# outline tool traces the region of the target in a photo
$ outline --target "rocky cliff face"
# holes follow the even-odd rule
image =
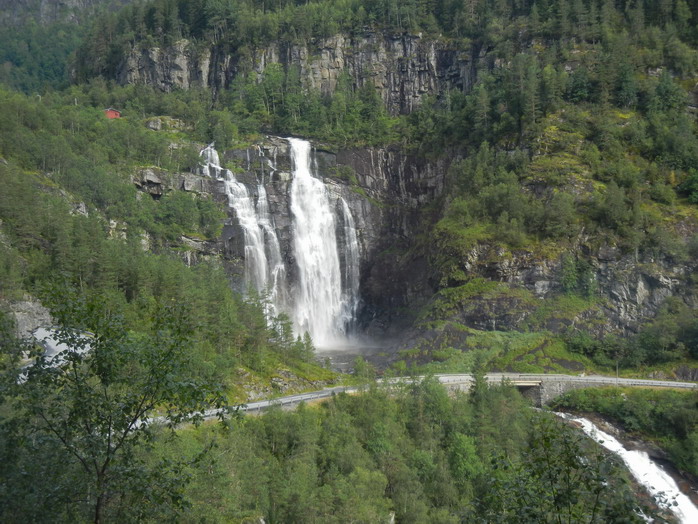
[[[341,217],[341,199],[347,203],[354,218],[359,244],[361,275],[368,275],[362,285],[365,289],[379,254],[403,238],[411,238],[416,232],[420,207],[441,192],[445,173],[445,164],[432,165],[409,158],[396,151],[380,149],[347,150],[332,152],[318,147],[313,150],[313,162],[316,166],[316,174],[323,179],[336,210],[335,216]],[[288,140],[269,136],[265,141],[245,150],[228,151],[224,156],[228,166],[237,166],[237,179],[246,184],[249,192],[257,197],[257,184],[264,180],[271,214],[274,219],[284,261],[289,269],[289,276],[293,281],[296,272],[293,254],[292,221],[290,200],[293,165]],[[229,259],[242,259],[243,233],[235,222],[233,210],[224,232],[225,251]],[[342,235],[343,223],[337,221],[338,235]]]
[[[485,245],[476,246],[463,261],[463,270],[473,277],[480,277],[502,284],[498,290],[486,292],[469,297],[465,303],[453,307],[452,318],[462,324],[479,330],[524,330],[532,327],[558,332],[577,325],[598,336],[613,333],[626,333],[635,331],[643,320],[653,317],[668,297],[678,296],[691,305],[697,300],[688,287],[681,284],[690,276],[695,264],[684,264],[665,259],[626,253],[612,246],[591,247],[589,239],[583,239],[567,255],[578,256],[588,263],[586,278],[596,298],[578,311],[552,311],[542,317],[539,310],[544,304],[544,299],[551,299],[564,292],[562,284],[564,271],[561,257],[544,259],[537,253],[525,249],[504,253],[501,248]]]
[[[353,149],[334,152],[317,146],[312,153],[315,172],[324,182],[334,206],[339,244],[343,246],[342,200],[346,202],[354,219],[359,247],[362,303],[359,313],[360,328],[377,336],[404,326],[410,320],[403,312],[416,303],[422,303],[434,292],[429,285],[428,265],[423,257],[407,254],[415,237],[424,225],[421,221],[424,206],[442,193],[448,161],[432,163],[400,153],[397,149]],[[258,185],[263,183],[290,283],[297,280],[297,269],[294,255],[291,204],[291,189],[293,162],[288,140],[277,137],[269,137],[245,149],[226,151],[222,156],[224,165],[233,170],[238,181],[246,185],[248,192],[255,200],[259,198]],[[234,209],[230,208],[219,242],[203,242],[182,237],[180,251],[188,265],[210,257],[221,257],[235,288],[244,292],[245,235]],[[157,200],[167,191],[180,190],[203,194],[227,204],[226,190],[224,181],[193,173],[170,173],[154,168],[144,168],[133,175],[133,185]]]
[[[450,159],[457,158],[456,153],[445,154],[436,163],[409,156],[393,148],[328,150],[319,145],[313,149],[313,161],[317,175],[323,179],[336,209],[338,237],[342,235],[341,199],[347,202],[356,223],[361,269],[359,324],[362,330],[372,335],[398,337],[414,321],[419,313],[429,309],[438,285],[428,250],[416,240],[438,216],[430,214],[429,205],[442,196]],[[484,244],[475,246],[461,261],[462,270],[472,277],[481,277],[498,285],[497,290],[474,296],[452,308],[450,318],[459,324],[481,330],[510,330],[543,329],[558,332],[574,327],[581,327],[600,336],[611,332],[624,333],[635,331],[643,320],[653,317],[667,297],[678,296],[691,305],[697,301],[684,284],[690,276],[694,264],[654,258],[650,255],[626,253],[611,245],[594,246],[591,238],[580,238],[567,254],[583,259],[588,266],[587,275],[596,291],[596,300],[578,311],[554,311],[541,316],[541,307],[562,292],[563,271],[562,256],[544,257],[532,250],[504,251],[501,247]],[[227,151],[223,156],[225,165],[235,171],[237,180],[244,183],[253,197],[258,198],[258,185],[263,182],[290,282],[298,278],[293,249],[292,219],[290,206],[293,163],[288,141],[278,137],[268,137],[246,149]],[[207,257],[222,257],[235,288],[244,292],[244,233],[232,208],[228,215],[219,243],[182,238],[185,260],[191,265]],[[181,190],[210,195],[221,202],[227,202],[224,183],[205,176],[189,173],[171,175],[150,167],[136,174],[133,184],[157,199],[167,190]],[[421,336],[412,330],[409,337]]]
[[[273,44],[252,50],[249,56],[228,53],[219,47],[198,49],[185,39],[167,48],[132,49],[119,68],[117,79],[122,84],[145,83],[167,91],[177,88],[206,87],[215,90],[229,87],[237,75],[245,71],[263,72],[269,64],[280,64],[285,68],[298,67],[304,87],[328,94],[334,91],[342,73],[347,72],[357,88],[367,84],[375,86],[392,114],[409,113],[428,95],[438,95],[453,89],[467,90],[474,81],[475,63],[480,57],[464,53],[451,44],[414,35],[392,35],[370,32],[357,36],[340,35],[304,44]]]

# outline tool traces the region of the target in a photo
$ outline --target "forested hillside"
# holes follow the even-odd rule
[[[355,146],[392,146],[420,157],[450,163],[440,198],[420,208],[421,226],[412,230],[400,253],[385,253],[375,263],[414,268],[410,260],[427,258],[428,271],[404,276],[423,283],[419,299],[400,297],[410,316],[431,334],[406,354],[408,361],[430,359],[435,349],[448,359],[449,351],[488,324],[505,331],[554,332],[555,336],[533,345],[516,340],[525,362],[560,368],[556,361],[580,359],[573,354],[541,349],[561,346],[606,366],[622,361],[625,366],[681,360],[692,352],[695,293],[691,278],[698,222],[695,208],[698,147],[695,130],[696,40],[695,3],[683,1],[649,2],[579,1],[420,2],[395,4],[390,2],[226,3],[165,0],[129,7],[110,18],[102,18],[77,53],[77,78],[107,77],[168,89],[210,87],[219,123],[219,143],[229,144],[260,131],[316,137],[340,149]],[[370,294],[401,293],[368,281],[365,296],[382,312],[381,298]],[[364,62],[383,56],[406,70],[395,73]],[[399,115],[412,105],[409,97],[420,102],[409,114]],[[478,278],[507,283],[480,285]],[[412,48],[419,56],[399,55]],[[437,61],[421,55],[433,51]],[[320,82],[313,88],[307,75]],[[399,89],[400,104],[392,103]]]
[[[698,0],[189,0],[0,2],[0,516],[2,521],[393,522],[524,522],[533,521],[633,522],[656,509],[638,501],[619,467],[546,413],[532,413],[514,389],[485,386],[482,370],[591,373],[698,379],[698,127]],[[370,387],[376,369],[357,359],[353,378],[342,378],[317,361],[314,345],[272,301],[272,289],[256,292],[248,279],[248,234],[230,187],[244,193],[252,213],[285,211],[255,224],[263,243],[275,234],[293,294],[300,288],[290,186],[298,163],[287,135],[313,140],[308,164],[334,200],[338,238],[355,250],[359,299],[348,316],[353,336],[378,351],[379,372],[390,375],[475,371],[479,379],[469,396],[450,397],[432,381],[389,389]],[[695,472],[695,398],[580,394],[566,399],[565,406],[603,412],[667,446],[680,467]],[[338,380],[363,381],[366,393],[256,418],[231,415],[225,425],[181,428],[207,409],[323,386]],[[75,349],[53,364],[28,331],[53,325],[58,341]],[[215,144],[218,166],[201,157],[207,144]],[[117,108],[121,118],[107,119],[106,108]]]

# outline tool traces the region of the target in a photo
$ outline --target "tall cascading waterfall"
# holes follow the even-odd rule
[[[291,138],[289,142],[291,147],[294,164],[293,180],[291,188],[291,210],[293,218],[294,252],[297,263],[298,281],[295,287],[293,317],[295,327],[299,333],[308,332],[318,346],[337,345],[345,336],[345,327],[342,322],[342,284],[335,226],[335,220],[327,190],[323,182],[312,176],[310,165],[310,145],[307,141]]]
[[[296,334],[309,333],[317,346],[326,348],[346,345],[356,316],[359,302],[359,245],[354,218],[346,201],[337,197],[332,198],[323,182],[313,174],[317,172],[317,162],[311,158],[311,147],[308,141],[291,138],[289,142],[294,168],[290,191],[290,211],[292,226],[292,245],[296,279],[292,284],[287,280],[287,271],[273,217],[270,211],[265,184],[270,181],[276,169],[276,159],[265,158],[260,148],[262,175],[256,186],[256,202],[246,186],[235,178],[232,172],[221,167],[218,154],[211,144],[200,153],[205,163],[202,167],[203,174],[225,181],[230,207],[234,209],[244,234],[245,284],[259,292],[266,292],[274,313],[287,312],[292,320]],[[248,170],[253,166],[248,149],[246,158]],[[266,177],[265,166],[270,169],[270,176]]]

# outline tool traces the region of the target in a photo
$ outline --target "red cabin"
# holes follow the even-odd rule
[[[121,116],[121,112],[113,108],[109,108],[104,110],[105,114],[108,119],[113,119],[122,117]]]

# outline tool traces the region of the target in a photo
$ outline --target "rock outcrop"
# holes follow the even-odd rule
[[[408,113],[418,106],[425,96],[442,94],[450,90],[468,90],[474,81],[475,70],[474,63],[481,57],[465,53],[450,43],[408,34],[393,35],[373,32],[355,36],[339,35],[303,44],[286,44],[276,43],[254,49],[247,55],[226,52],[221,46],[202,49],[183,39],[168,47],[133,48],[124,59],[117,72],[117,81],[124,85],[144,83],[168,91],[178,88],[204,87],[216,90],[228,88],[240,73],[252,71],[261,73],[271,64],[280,64],[286,69],[298,67],[303,87],[327,94],[334,92],[343,73],[347,73],[356,88],[366,84],[375,86],[391,114]]]
[[[6,303],[2,306],[7,309],[13,317],[15,322],[15,335],[21,339],[29,339],[35,330],[42,327],[51,327],[54,323],[50,313],[38,300],[29,295],[25,295],[21,300]]]

